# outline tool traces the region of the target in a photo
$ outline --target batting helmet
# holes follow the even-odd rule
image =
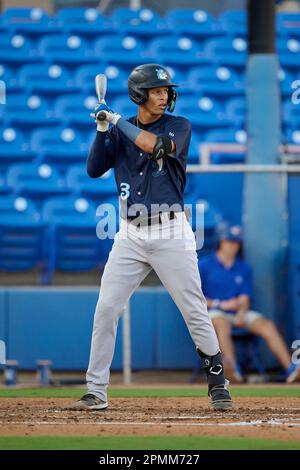
[[[131,100],[138,105],[141,105],[147,101],[148,97],[148,89],[159,87],[168,87],[169,90],[167,107],[168,111],[173,112],[176,100],[176,91],[172,88],[178,86],[172,82],[170,74],[167,69],[157,64],[144,64],[135,68],[130,75],[128,81],[128,91]]]

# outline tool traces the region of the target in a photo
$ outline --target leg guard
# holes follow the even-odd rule
[[[213,356],[208,356],[203,353],[198,349],[196,349],[202,361],[203,366],[207,376],[208,386],[208,394],[212,400],[212,405],[215,410],[226,410],[232,408],[232,400],[229,392],[226,387],[229,383],[225,378],[223,365],[222,356],[220,352]]]

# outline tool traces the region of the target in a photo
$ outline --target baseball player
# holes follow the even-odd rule
[[[226,386],[229,382],[224,378],[223,362],[216,334],[208,314],[206,302],[202,292],[197,262],[195,238],[184,211],[183,194],[186,181],[186,164],[191,135],[191,124],[187,119],[165,114],[166,108],[170,113],[174,110],[176,99],[175,86],[167,69],[157,64],[147,64],[136,67],[128,78],[129,98],[138,105],[138,114],[127,121],[105,104],[98,104],[94,111],[97,124],[97,133],[87,161],[87,172],[91,178],[97,178],[113,167],[120,198],[120,229],[116,236],[101,281],[101,293],[98,300],[95,313],[89,364],[87,374],[87,393],[73,405],[77,409],[105,410],[108,406],[107,395],[110,368],[114,351],[118,320],[130,297],[150,271],[154,269],[176,304],[183,316],[201,359],[207,376],[209,395],[216,410],[232,408],[232,401]],[[105,121],[98,121],[98,117],[105,112]]]

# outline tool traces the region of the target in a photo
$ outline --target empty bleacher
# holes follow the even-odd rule
[[[225,11],[218,19],[205,11],[184,9],[170,11],[163,17],[148,9],[134,11],[124,8],[115,9],[109,17],[92,8],[65,8],[50,16],[40,8],[12,8],[3,12],[0,18],[0,79],[6,84],[6,105],[0,105],[0,230],[1,248],[0,271],[17,271],[39,266],[44,272],[44,282],[50,282],[54,269],[83,272],[97,266],[102,266],[111,244],[95,237],[96,208],[103,200],[116,204],[117,193],[112,172],[99,180],[88,179],[85,169],[87,154],[95,133],[95,126],[89,114],[96,102],[94,78],[97,73],[105,73],[108,78],[107,100],[113,109],[128,117],[136,112],[136,106],[129,100],[127,92],[127,78],[130,71],[139,63],[160,63],[168,67],[175,83],[179,84],[175,114],[180,114],[191,120],[194,129],[188,163],[198,163],[202,143],[214,142],[246,144],[247,138],[245,127],[245,64],[247,52],[246,16],[244,12]],[[299,77],[300,65],[300,14],[278,13],[277,18],[277,47],[281,67],[278,78],[283,99],[283,136],[289,143],[300,144],[298,112],[290,103],[291,83]],[[214,194],[203,181],[203,175],[192,175],[186,193],[188,202],[204,198],[215,212],[236,223],[241,216],[241,208],[239,203],[232,207],[232,195],[225,189],[223,196]],[[211,163],[239,163],[245,160],[245,153],[222,154],[216,150],[211,155]],[[241,175],[233,175],[234,185],[241,191]],[[220,186],[231,175],[217,175]],[[206,228],[213,231],[214,221],[212,217]],[[211,183],[211,175],[205,179]]]

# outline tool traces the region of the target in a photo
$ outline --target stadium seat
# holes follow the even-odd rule
[[[45,226],[41,220],[40,215],[31,201],[24,198],[9,196],[0,197],[0,269],[6,271],[20,271],[32,269],[42,265],[43,241]]]
[[[130,100],[128,96],[123,96],[125,97],[120,97],[113,100],[111,104],[112,109],[116,112],[120,113],[122,116],[128,119],[129,118],[137,115],[138,110],[138,106]]]
[[[112,32],[109,19],[104,16],[98,9],[92,8],[72,7],[74,8],[63,8],[58,10],[56,17],[57,24],[65,33],[78,35],[90,39],[95,38],[105,33]]]
[[[88,42],[84,39],[76,35],[59,34],[61,35],[53,35],[45,36],[39,41],[37,49],[37,54],[40,60],[47,58],[47,61],[54,63],[66,65],[73,65],[85,63],[94,63],[98,61],[93,52],[89,47]]]
[[[293,91],[292,86],[291,86],[294,81],[298,79],[297,76],[293,76],[291,73],[286,70],[280,69],[278,74],[279,82],[280,89],[283,99],[286,99],[290,97]]]
[[[30,148],[28,144],[25,140],[23,133],[19,129],[4,127],[0,128],[0,169],[6,169],[8,165],[16,162],[21,163],[30,162],[34,160],[37,154]]]
[[[60,128],[44,129],[38,129],[32,133],[31,142],[31,147],[38,155],[39,162],[48,163],[50,166],[55,165],[60,171],[65,172],[69,166],[77,162],[84,162],[87,157],[88,149],[87,145],[83,142],[79,133],[70,128],[58,127]]]
[[[171,10],[166,14],[165,19],[167,25],[170,31],[175,32],[181,35],[193,36],[199,40],[208,38],[220,34],[218,24],[214,19],[210,13],[200,9],[195,10],[191,9],[180,8]]]
[[[145,62],[144,46],[142,42],[132,36],[103,36],[94,42],[94,55],[107,65],[122,66],[126,68],[126,70],[131,69],[140,64]]]
[[[128,84],[127,86],[128,73],[121,68],[114,65],[108,66],[103,67],[98,65],[85,65],[78,68],[76,72],[75,79],[75,84],[82,89],[88,94],[94,94],[96,97],[95,90],[95,76],[100,73],[104,73],[106,76],[108,81],[107,98],[107,102],[109,102],[109,99],[115,96],[123,93],[126,94],[128,93]]]
[[[221,130],[215,130],[208,132],[205,136],[204,141],[212,143],[227,143],[240,144],[245,145],[247,142],[247,133],[243,130],[239,130],[223,129]],[[228,152],[224,153],[217,150],[213,150],[210,154],[210,163],[216,164],[231,163],[239,163],[244,162],[245,158],[245,153],[238,151],[233,151],[229,153]]]
[[[10,188],[7,186],[5,178],[3,174],[1,172],[0,175],[0,195],[8,194],[10,192]]]
[[[47,13],[43,9],[34,7],[35,8],[22,8],[10,8],[4,11],[2,18],[3,23],[7,26],[9,30],[15,33],[21,33],[33,38],[35,38],[44,34],[58,32],[59,30],[53,19],[49,17]]]
[[[300,104],[296,105],[289,99],[287,99],[283,104],[283,121],[286,126],[290,129],[293,129],[298,128],[299,130],[300,124],[300,117],[299,108],[298,110],[299,105]]]
[[[7,97],[5,109],[5,121],[7,126],[12,127],[18,127],[25,131],[25,130],[29,131],[39,127],[55,125],[60,125],[60,119],[55,118],[49,107],[47,102],[44,98],[37,95],[26,96],[26,94],[9,94]]]
[[[189,71],[188,80],[191,89],[192,89],[196,92],[205,96],[211,96],[216,98],[220,97],[223,103],[224,97],[230,97],[244,94],[245,92],[244,84],[242,80],[235,71],[225,67],[201,67],[197,68],[194,68]]]
[[[65,195],[70,193],[72,189],[69,189],[65,186],[64,181],[56,169],[45,164],[36,164],[30,165],[14,165],[10,167],[7,173],[7,185],[15,195],[25,197],[35,201],[37,207],[41,204],[43,200],[52,196]]]
[[[192,126],[198,130],[203,130],[212,127],[228,127],[230,123],[225,113],[221,110],[221,106],[217,101],[213,100],[208,97],[202,97],[198,99],[185,97],[185,100],[179,100],[178,102],[176,111],[178,115],[184,116],[192,122]]]
[[[240,128],[244,126],[246,115],[246,107],[245,98],[238,97],[236,98],[232,98],[227,101],[225,105],[226,113],[228,118],[231,122],[234,127],[236,128]]]
[[[299,69],[300,57],[300,40],[297,38],[291,38],[285,39],[281,38],[277,40],[277,52],[279,56],[279,60],[281,65],[284,70],[294,70],[294,71]]]
[[[299,12],[277,12],[276,18],[277,34],[282,35],[284,35],[294,37],[300,37],[300,16]]]
[[[241,37],[232,38],[229,37],[225,38],[212,39],[207,41],[204,46],[204,53],[208,59],[216,64],[219,64],[235,68],[239,70],[244,69],[245,67],[247,55],[247,43],[245,39]]]
[[[200,49],[200,45],[193,39],[186,37],[171,36],[167,37],[157,37],[150,42],[148,49],[148,54],[152,61],[157,63],[161,63],[167,66],[174,66],[182,71],[186,71],[186,67],[209,63],[208,59],[203,54]]]
[[[117,197],[118,194],[116,182],[114,176],[113,170],[110,170],[99,178],[90,178],[87,173],[86,166],[84,165],[77,165],[70,167],[66,175],[66,183],[68,188],[76,194],[94,201],[99,204],[113,196]]]
[[[55,101],[54,108],[54,114],[57,119],[61,120],[66,127],[71,126],[75,129],[90,130],[94,127],[94,122],[90,115],[91,112],[94,108],[97,102],[97,99],[94,92],[93,96],[76,95],[72,95],[62,96]]]
[[[297,129],[288,129],[287,136],[287,140],[289,144],[300,146],[300,131]]]
[[[38,62],[42,59],[38,57],[32,43],[30,39],[22,35],[18,34],[6,34],[2,33],[0,36],[0,63],[3,65],[10,64],[15,67],[25,63]]]
[[[111,20],[115,30],[122,34],[132,35],[136,37],[147,38],[168,32],[164,21],[156,12],[146,8],[135,10],[128,8],[116,8],[111,15]]]
[[[29,92],[38,94],[51,99],[58,95],[70,93],[74,93],[79,91],[78,87],[74,85],[73,78],[68,70],[60,65],[54,64],[50,65],[46,64],[34,64],[23,66],[19,71],[17,80],[19,85],[26,87]]]
[[[247,32],[247,14],[245,10],[241,10],[233,11],[228,10],[222,12],[219,18],[219,22],[220,28],[225,34],[233,36],[245,36]]]
[[[49,200],[45,203],[42,211],[43,219],[49,226],[48,237],[48,271],[46,279],[49,283],[55,270],[79,272],[87,271],[97,267],[99,263],[101,247],[101,242],[96,235],[96,207],[92,202],[83,198],[71,197],[55,198]]]

